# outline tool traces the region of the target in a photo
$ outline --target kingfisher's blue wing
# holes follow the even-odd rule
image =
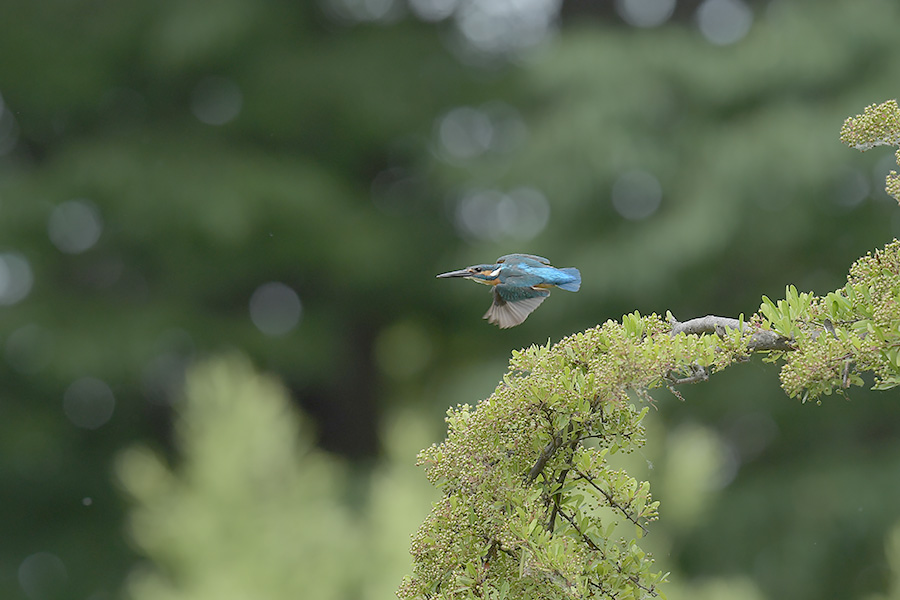
[[[556,286],[567,291],[577,292],[581,284],[581,276],[579,270],[573,267],[560,269],[550,266],[520,262],[503,264],[499,276],[500,284],[513,287],[527,287],[538,286],[543,287]]]
[[[499,277],[500,284],[498,287],[509,288],[510,292],[514,289],[527,289],[546,282],[539,272],[533,271],[510,264],[502,267]]]
[[[537,289],[530,287],[519,287],[500,284],[493,288],[493,301],[491,306],[484,316],[491,324],[496,324],[501,328],[507,328],[515,326],[523,322],[550,294],[549,290]]]

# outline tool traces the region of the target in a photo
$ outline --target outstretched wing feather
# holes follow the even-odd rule
[[[506,286],[496,286],[493,291],[493,303],[483,317],[493,324],[497,324],[501,328],[507,328],[515,326],[523,322],[549,295],[550,291],[530,288],[518,288],[502,289]],[[512,295],[508,294],[511,290],[515,291]],[[528,296],[522,293],[528,290]]]

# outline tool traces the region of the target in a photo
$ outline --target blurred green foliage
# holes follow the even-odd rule
[[[747,37],[728,47],[708,44],[688,17],[648,31],[626,27],[603,9],[565,12],[557,34],[511,62],[472,63],[454,52],[453,20],[427,24],[405,14],[373,23],[332,19],[328,3],[228,1],[209,6],[168,1],[123,3],[42,1],[8,3],[0,20],[0,256],[5,267],[0,322],[0,516],[0,596],[11,599],[116,597],[140,553],[167,562],[122,534],[129,501],[116,489],[111,475],[116,453],[138,441],[179,462],[170,424],[186,366],[199,357],[234,347],[283,380],[293,399],[308,413],[320,446],[354,461],[335,470],[334,491],[396,463],[409,466],[415,450],[435,440],[445,407],[488,396],[513,349],[553,339],[634,310],[690,316],[752,312],[763,294],[776,298],[787,284],[818,293],[841,287],[849,264],[900,231],[894,202],[881,190],[894,156],[850,152],[836,140],[842,119],[897,93],[896,29],[900,8],[888,0],[787,0],[752,3],[755,19]],[[654,552],[687,596],[707,597],[727,585],[748,598],[859,597],[888,588],[884,536],[900,515],[891,499],[900,495],[900,427],[890,391],[806,408],[784,397],[772,367],[755,363],[721,375],[652,413],[646,460],[662,466],[668,445],[695,426],[707,436],[698,473],[723,464],[699,503],[667,527],[662,513]],[[433,274],[517,251],[533,252],[582,270],[581,292],[544,307],[519,328],[501,332],[481,321],[485,291],[433,280]],[[248,304],[259,286],[277,280],[295,291],[301,306],[297,327],[280,336],[265,335],[252,322]],[[47,234],[53,212],[71,199],[100,235],[84,252],[64,252]],[[655,213],[626,219],[613,202],[616,183],[655,180],[661,193]],[[400,512],[401,494],[382,481],[380,501],[361,504],[374,514]],[[398,573],[407,570],[406,540],[378,557]],[[112,417],[90,430],[102,411],[72,420],[79,407],[107,408],[114,397]],[[397,519],[357,533],[367,539],[391,531]],[[395,588],[393,581],[347,592],[361,596]],[[98,400],[66,391],[105,388]]]
[[[132,447],[120,454],[117,469],[119,480],[137,505],[129,520],[133,542],[152,562],[137,567],[128,579],[128,597],[138,600],[182,599],[321,598],[383,598],[389,596],[402,573],[406,533],[429,502],[430,492],[408,463],[404,469],[388,463],[355,483],[346,464],[313,448],[308,428],[301,429],[283,388],[273,378],[257,375],[244,358],[234,356],[205,363],[191,371],[175,425],[178,465],[170,467],[164,458],[142,446]]]
[[[198,367],[189,377],[176,426],[175,446],[179,453],[179,467],[173,473],[162,458],[140,446],[121,453],[117,471],[125,489],[138,503],[130,519],[132,536],[140,549],[154,562],[154,571],[132,575],[129,587],[134,599],[171,598],[289,598],[307,594],[319,598],[345,598],[358,577],[345,566],[348,551],[359,546],[359,525],[335,500],[346,493],[347,475],[334,461],[311,450],[308,432],[300,433],[296,417],[290,413],[285,392],[275,382],[255,375],[244,361],[233,359]]]

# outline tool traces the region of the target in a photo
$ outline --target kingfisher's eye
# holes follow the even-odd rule
[[[481,272],[483,269],[480,267],[473,267],[473,269],[471,269],[475,272]]]

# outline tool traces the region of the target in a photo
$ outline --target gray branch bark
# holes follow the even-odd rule
[[[738,319],[708,315],[703,317],[694,318],[684,322],[673,321],[671,335],[682,333],[698,335],[705,333],[715,333],[722,336],[726,329],[739,329],[742,325]],[[770,330],[759,329],[745,322],[743,324],[744,329],[752,328],[754,330],[747,348],[752,352],[757,351],[789,351],[795,349],[790,339]]]

